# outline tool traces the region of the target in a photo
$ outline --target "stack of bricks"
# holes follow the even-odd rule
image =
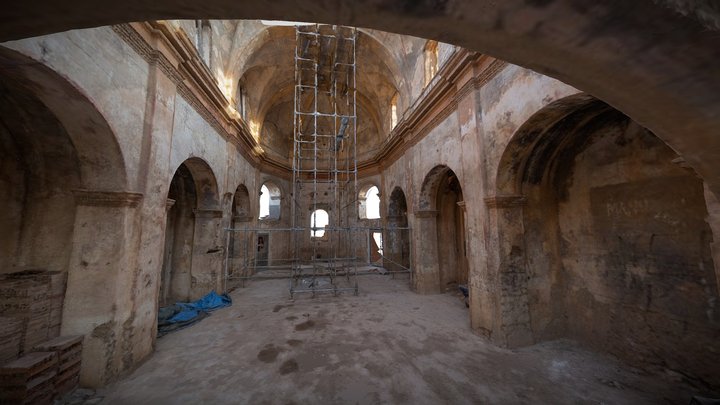
[[[0,317],[0,365],[15,359],[20,355],[24,327],[24,323],[22,319],[10,317]]]
[[[26,352],[36,345],[60,334],[60,328],[62,317],[62,310],[66,281],[66,274],[61,272],[51,272],[43,270],[28,270],[4,275],[0,279],[0,316],[17,319],[22,322],[22,336],[19,355]]]
[[[50,302],[48,298],[49,283],[35,280],[37,274],[33,271],[25,271],[5,275],[0,283],[0,316],[11,317],[19,319],[23,322],[23,336],[21,344],[21,354],[28,350],[37,344],[46,340],[48,336],[50,309]]]
[[[35,352],[26,355],[3,366],[0,370],[0,403],[7,404],[51,404],[55,395],[55,384],[57,372],[58,358],[56,352]]]
[[[78,386],[81,361],[81,357],[83,336],[60,336],[36,346],[35,350],[42,352],[54,352],[57,356],[58,360],[57,369],[57,376],[55,380],[55,396],[61,396],[71,391]]]

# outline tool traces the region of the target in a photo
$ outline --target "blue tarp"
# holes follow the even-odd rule
[[[218,295],[215,291],[211,291],[210,293],[198,300],[194,302],[190,303],[177,303],[177,305],[180,305],[189,309],[202,310],[210,312],[217,309],[231,305],[232,301],[230,297],[226,294]]]
[[[220,295],[213,291],[195,302],[187,303],[177,303],[171,306],[160,308],[158,315],[158,336],[162,336],[172,331],[177,330],[190,325],[208,316],[210,312],[220,308],[230,306],[232,302],[231,298],[226,294]]]

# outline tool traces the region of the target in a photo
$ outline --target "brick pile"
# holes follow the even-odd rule
[[[72,390],[78,385],[82,346],[82,336],[59,337],[62,319],[62,307],[65,293],[67,277],[66,273],[41,270],[26,270],[14,273],[0,275],[0,366],[0,404],[50,404],[54,398]]]
[[[19,272],[7,274],[0,277],[0,316],[20,320],[22,329],[19,354],[25,353],[39,343],[59,335],[62,318],[62,311],[66,282],[66,273],[41,270],[26,270]],[[3,327],[0,331],[0,336],[15,333],[14,329],[5,331]]]
[[[61,396],[71,391],[77,387],[79,380],[79,375],[81,363],[81,357],[83,336],[60,336],[36,346],[34,349],[40,352],[52,352],[56,353],[58,361],[57,366],[57,376],[54,383],[56,396]]]
[[[55,352],[33,352],[4,365],[0,370],[0,403],[7,404],[50,404],[55,394],[55,384],[57,373],[58,357]]]

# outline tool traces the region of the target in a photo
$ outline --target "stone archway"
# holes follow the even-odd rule
[[[468,280],[468,267],[465,242],[465,218],[462,188],[455,173],[447,166],[441,165],[435,167],[427,174],[423,183],[417,209],[415,213],[418,223],[416,238],[420,256],[416,262],[416,287],[419,291],[432,292],[442,292],[457,289],[457,284],[466,284]]]
[[[159,287],[158,302],[160,306],[174,302],[194,300],[215,289],[222,290],[222,265],[224,249],[221,242],[221,233],[222,211],[219,207],[219,198],[216,180],[211,168],[203,159],[191,158],[181,164],[175,172],[171,181],[168,193],[167,218],[165,237],[165,250]]]
[[[99,385],[123,367],[121,356],[114,348],[127,343],[124,337],[112,338],[111,334],[120,334],[121,325],[133,316],[133,305],[119,305],[126,297],[117,291],[116,285],[130,285],[135,274],[126,270],[133,267],[134,255],[130,248],[136,231],[134,220],[142,195],[125,191],[128,187],[124,160],[114,133],[100,112],[77,88],[51,69],[24,56],[0,47],[0,144],[0,160],[3,164],[0,186],[0,227],[4,230],[0,247],[0,274],[30,269],[51,271],[63,280],[57,286],[52,282],[46,295],[50,297],[51,314],[46,325],[33,327],[33,335],[24,337],[22,351],[28,351],[41,341],[63,334],[85,334],[81,380],[83,384]]]
[[[580,94],[556,101],[536,113],[518,131],[505,151],[498,170],[497,197],[488,201],[497,222],[498,259],[502,308],[513,308],[502,312],[502,323],[515,326],[504,331],[511,346],[565,337],[569,337],[617,355],[635,366],[648,369],[666,368],[682,370],[711,386],[719,383],[713,370],[719,359],[701,348],[716,346],[716,337],[720,329],[720,318],[708,315],[708,303],[719,298],[710,248],[712,233],[705,219],[707,215],[702,181],[694,172],[683,167],[677,154],[652,133],[610,106],[588,95]]]
[[[405,195],[403,191],[400,187],[395,187],[391,193],[388,204],[388,212],[386,220],[386,235],[384,238],[384,258],[383,262],[386,269],[390,271],[406,271],[410,269],[410,236],[408,228],[407,207],[407,203]]]

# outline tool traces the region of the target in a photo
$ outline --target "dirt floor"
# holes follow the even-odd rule
[[[159,339],[156,353],[130,376],[97,392],[106,404],[199,404],[203,403],[302,404],[374,404],[378,403],[437,404],[520,404],[638,404],[689,403],[692,392],[686,386],[643,374],[622,365],[612,358],[588,351],[569,341],[557,341],[517,350],[506,350],[495,347],[470,331],[467,310],[459,298],[450,294],[423,296],[409,292],[407,280],[394,280],[386,276],[375,275],[360,277],[360,295],[288,298],[288,280],[254,281],[232,293],[233,306],[215,312],[202,322]]]

